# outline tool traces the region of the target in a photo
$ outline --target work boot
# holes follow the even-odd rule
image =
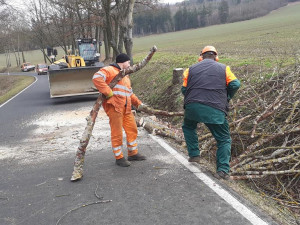
[[[216,178],[219,179],[229,180],[230,177],[229,174],[223,171],[218,171],[215,175]]]
[[[116,164],[119,166],[123,167],[127,167],[131,165],[129,161],[127,161],[124,157],[120,159],[116,159]]]
[[[191,157],[187,160],[190,162],[193,162],[200,163],[200,156],[193,156],[195,157]]]
[[[137,154],[132,156],[128,156],[128,160],[131,161],[139,161],[146,160],[146,157],[145,156],[140,154],[141,153],[137,153]]]

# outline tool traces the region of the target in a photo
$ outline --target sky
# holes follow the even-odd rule
[[[23,0],[7,0],[6,2],[10,5],[11,5],[16,8],[18,9],[23,8],[24,3]]]
[[[159,2],[164,3],[165,3],[176,4],[174,3],[185,1],[183,0],[159,0]],[[11,0],[6,2],[10,3],[15,6],[23,3],[23,0]]]
[[[15,8],[21,10],[24,8],[27,8],[24,5],[24,0],[7,0],[7,2]],[[185,0],[157,0],[161,3],[170,4],[174,4],[179,2],[183,2]]]
[[[174,3],[185,1],[183,0],[159,0],[159,2],[163,3],[176,4]]]

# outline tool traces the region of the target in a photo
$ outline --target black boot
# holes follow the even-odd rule
[[[129,161],[127,161],[124,157],[120,159],[116,159],[116,164],[119,166],[123,167],[127,167],[131,165]]]
[[[140,154],[141,153],[137,153],[137,154],[132,156],[128,156],[128,160],[131,161],[139,161],[146,160],[146,157],[145,156]]]
[[[219,179],[229,180],[230,178],[229,174],[225,173],[227,172],[222,171],[218,171],[215,175],[216,178]]]
[[[200,163],[200,156],[193,156],[195,157],[191,157],[187,160],[190,162],[193,162]]]

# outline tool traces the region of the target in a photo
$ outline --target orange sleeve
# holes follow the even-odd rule
[[[93,79],[94,80],[92,80],[95,86],[99,91],[101,93],[107,96],[113,92],[106,82],[108,79],[109,81],[110,76],[109,72],[103,68],[94,74]]]
[[[142,103],[134,93],[133,95],[132,93],[131,98],[132,105],[136,107],[137,108],[141,103],[142,105]]]
[[[226,66],[226,85],[227,85],[232,81],[237,79],[233,73],[232,74],[231,70],[229,66]]]
[[[189,68],[188,68],[184,71],[183,76],[183,82],[182,86],[185,87],[187,87],[187,83],[189,74]]]

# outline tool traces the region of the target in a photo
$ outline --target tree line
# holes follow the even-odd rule
[[[132,57],[133,35],[138,36],[156,33],[161,33],[208,26],[221,23],[225,23],[239,21],[253,18],[264,15],[273,10],[283,6],[295,0],[189,0],[173,5],[160,4],[157,0],[68,0],[61,1],[57,0],[24,0],[25,8],[18,9],[14,6],[12,6],[9,0],[0,0],[0,53],[6,53],[6,66],[9,67],[14,59],[19,66],[21,62],[26,62],[23,52],[29,50],[40,49],[43,53],[45,62],[51,62],[46,51],[47,47],[61,47],[66,55],[70,51],[74,53],[76,46],[76,39],[81,38],[93,38],[103,43],[104,59],[111,60],[120,52],[125,52]]]
[[[0,0],[0,9],[1,13],[0,20],[0,25],[5,24],[0,29],[0,53],[4,53],[8,48],[10,52],[21,52],[35,49],[39,49],[43,52],[45,62],[51,62],[46,51],[47,47],[61,47],[66,55],[70,51],[75,52],[77,38],[92,38],[103,42],[103,47],[105,50],[105,59],[109,59],[116,56],[119,52],[126,52],[130,57],[132,54],[132,47],[133,11],[136,0],[120,0],[116,1],[108,0],[67,0],[63,1],[53,0],[34,0],[24,1],[26,7],[18,11],[11,6],[8,0]],[[151,0],[142,1],[144,5],[151,4]],[[2,15],[2,12],[8,12],[9,16]],[[19,61],[27,61],[23,56],[22,60],[17,60],[19,66]]]
[[[158,6],[155,10],[144,7],[144,10],[137,13],[134,17],[134,35],[144,35],[149,34],[169,32],[202,27],[218,24],[229,23],[239,21],[247,20],[265,15],[271,11],[286,5],[289,2],[298,1],[296,0],[189,0],[181,3],[177,3],[176,5],[164,5]]]

